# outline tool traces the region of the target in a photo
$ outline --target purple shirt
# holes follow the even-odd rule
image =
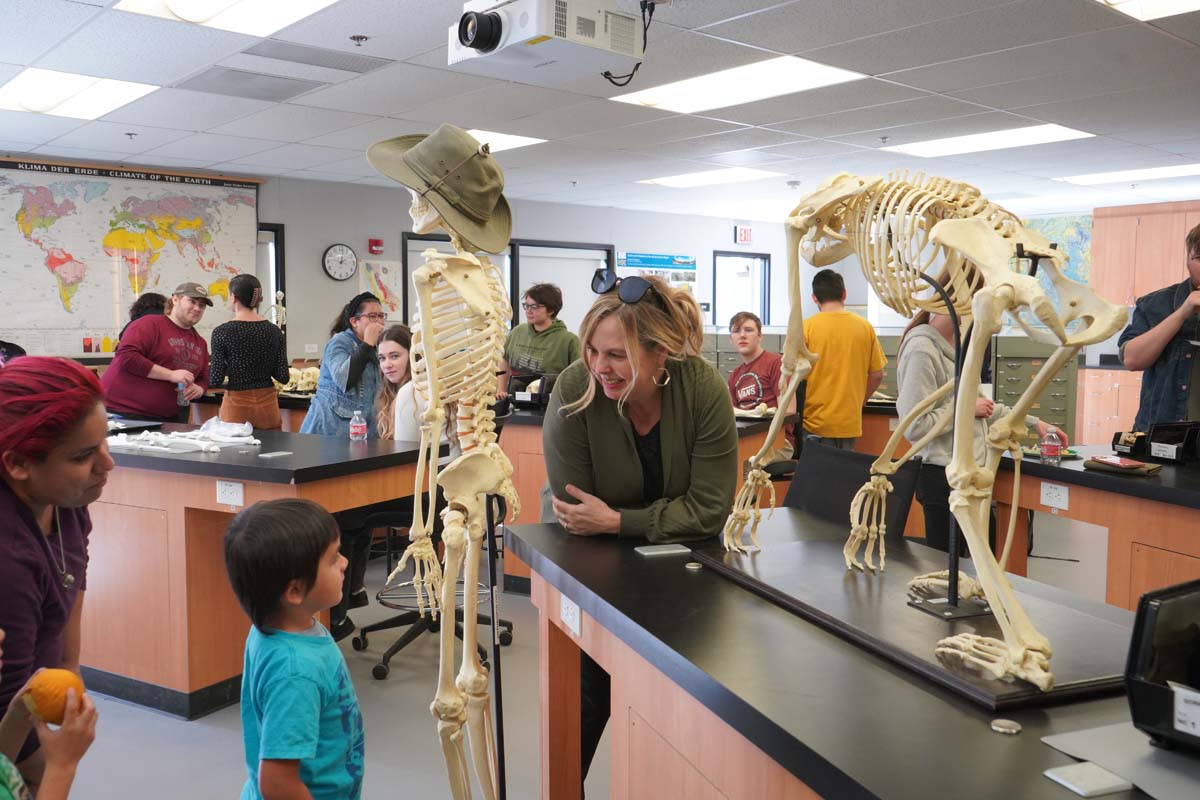
[[[87,508],[59,509],[61,532],[49,538],[42,533],[31,511],[13,492],[6,482],[0,478],[0,626],[5,632],[0,680],[0,709],[6,709],[11,699],[37,669],[61,667],[64,645],[64,632],[78,592],[85,590],[88,559],[88,538],[92,525]],[[59,550],[59,534],[62,538],[67,571],[76,578],[72,588],[64,589],[61,584],[61,572],[55,564],[63,562]],[[22,757],[31,751],[28,741]]]

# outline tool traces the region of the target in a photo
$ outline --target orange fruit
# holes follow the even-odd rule
[[[78,698],[84,694],[84,686],[80,677],[73,671],[62,669],[44,669],[35,675],[28,684],[28,690],[22,698],[31,713],[48,723],[59,725],[64,719],[67,697],[67,690],[73,688]]]

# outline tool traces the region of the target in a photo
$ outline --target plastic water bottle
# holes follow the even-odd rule
[[[178,382],[176,388],[176,393],[177,405],[181,407],[185,407],[189,406],[190,402],[185,396],[186,384],[183,382]]]
[[[360,411],[356,410],[349,424],[349,437],[351,441],[365,441],[367,437],[367,423]]]
[[[1043,464],[1054,466],[1059,466],[1061,459],[1062,441],[1053,428],[1049,428],[1040,443],[1040,457]]]

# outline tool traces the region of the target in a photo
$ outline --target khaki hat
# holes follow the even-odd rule
[[[502,193],[504,181],[503,173],[486,144],[482,145],[463,129],[444,123],[432,134],[403,136],[375,143],[368,149],[367,158],[378,171],[422,195],[438,212],[449,227],[472,245],[486,252],[497,253],[508,244],[511,234],[511,211]]]
[[[185,282],[177,286],[173,293],[173,296],[185,296],[204,301],[209,308],[214,305],[206,288],[201,284],[194,282]]]

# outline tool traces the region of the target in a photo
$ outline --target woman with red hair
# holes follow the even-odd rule
[[[12,698],[37,669],[50,666],[79,671],[82,608],[88,558],[88,537],[92,528],[87,506],[99,497],[114,463],[107,449],[107,421],[100,382],[92,373],[75,362],[64,359],[25,356],[0,367],[0,628],[6,632],[4,661],[0,669],[0,709],[7,708]],[[35,734],[29,733],[16,761],[28,781],[38,783],[44,766]]]

